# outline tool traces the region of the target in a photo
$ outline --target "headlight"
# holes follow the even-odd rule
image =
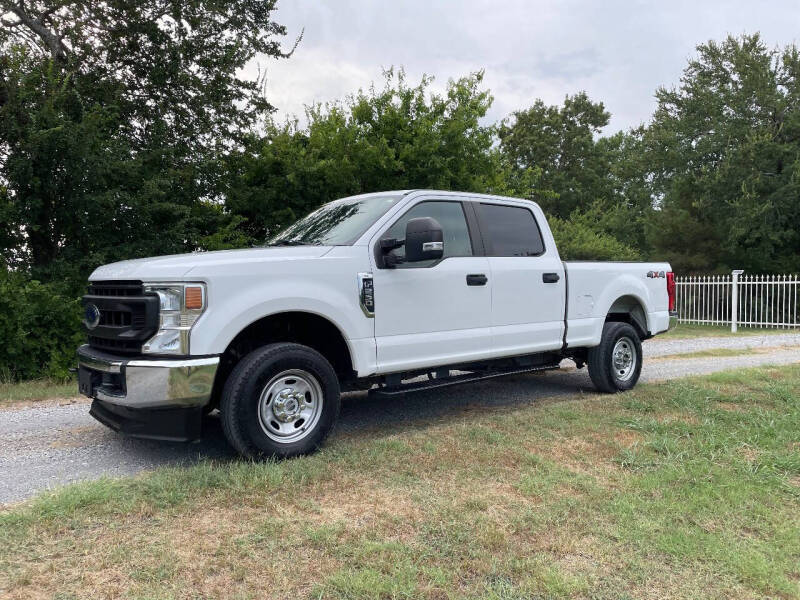
[[[143,345],[142,349],[143,353],[166,354],[177,354],[184,355],[189,354],[189,334],[192,327],[205,309],[207,300],[205,284],[197,283],[153,283],[144,285],[145,292],[156,294],[159,299],[159,328],[156,334]]]

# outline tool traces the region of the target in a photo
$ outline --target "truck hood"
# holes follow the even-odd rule
[[[198,252],[130,260],[113,263],[99,267],[90,276],[90,281],[117,280],[167,281],[184,279],[193,275],[201,277],[205,267],[236,263],[282,261],[315,258],[321,257],[331,250],[332,246],[297,246],[295,247],[267,247],[236,250],[228,250],[209,252]]]

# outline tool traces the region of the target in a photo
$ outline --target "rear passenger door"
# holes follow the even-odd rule
[[[546,247],[534,210],[524,204],[500,204],[476,201],[473,205],[477,215],[491,272],[492,307],[491,316],[493,347],[496,355],[512,355],[559,349],[562,345],[564,329],[565,285],[564,269],[555,247]]]

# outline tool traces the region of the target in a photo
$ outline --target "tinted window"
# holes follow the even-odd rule
[[[488,204],[479,204],[477,208],[481,219],[481,229],[487,243],[487,255],[492,256],[538,256],[544,252],[544,246],[540,231],[532,213],[529,209],[519,207]]]
[[[462,205],[458,202],[436,201],[427,201],[416,205],[407,212],[384,234],[383,238],[391,238],[404,239],[406,224],[410,219],[424,217],[432,217],[440,224],[443,230],[444,250],[444,257],[457,256],[472,256],[473,252],[466,220]],[[400,267],[421,267],[428,266],[436,261],[424,261],[412,263],[402,263]],[[399,256],[404,256],[404,249],[401,247],[393,252]]]

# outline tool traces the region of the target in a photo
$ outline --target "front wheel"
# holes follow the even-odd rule
[[[590,377],[596,388],[600,391],[610,393],[632,389],[638,381],[642,366],[642,347],[638,334],[630,324],[622,322],[607,322],[604,326],[600,345],[589,349],[588,356],[588,368]]]
[[[256,459],[271,457],[286,458],[307,454],[317,449],[333,428],[340,406],[340,390],[337,377],[330,363],[315,350],[298,344],[279,343],[265,346],[250,353],[236,367],[227,380],[221,398],[220,409],[223,431],[230,444],[244,457]]]

